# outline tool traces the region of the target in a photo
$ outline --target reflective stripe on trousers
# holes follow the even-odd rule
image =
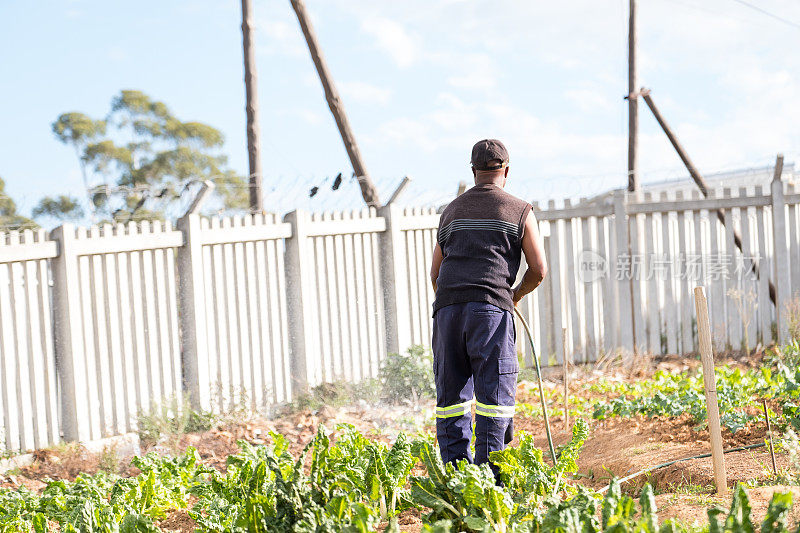
[[[467,415],[471,413],[471,408],[473,401],[471,400],[465,402],[445,407],[436,407],[436,418],[448,418]]]
[[[488,417],[501,418],[513,418],[515,411],[515,406],[491,405],[482,404],[481,402],[476,402],[476,414]]]
[[[514,416],[515,410],[515,406],[493,405],[488,405],[480,402],[476,402],[476,415],[498,418],[510,418]],[[470,414],[473,401],[469,401],[445,407],[436,407],[436,418],[448,418]]]

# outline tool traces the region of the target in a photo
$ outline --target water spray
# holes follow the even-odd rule
[[[550,428],[548,412],[543,389],[540,364],[538,356],[535,347],[531,331],[527,322],[517,307],[513,309],[520,320],[524,328],[528,338],[533,358],[535,364],[539,393],[542,407],[547,438],[550,452],[554,466],[556,462],[556,457]]]

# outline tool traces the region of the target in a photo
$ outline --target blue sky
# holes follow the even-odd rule
[[[627,0],[571,0],[567,2],[456,0],[306,0],[331,70],[343,99],[367,165],[385,200],[404,175],[415,178],[405,203],[430,205],[453,194],[459,180],[469,179],[468,159],[472,142],[483,137],[500,137],[510,150],[512,166],[509,190],[532,200],[590,195],[626,183],[626,52]],[[5,75],[0,76],[0,174],[25,213],[45,194],[82,192],[77,156],[53,137],[49,126],[61,112],[78,110],[101,118],[108,110],[111,98],[122,88],[139,89],[168,104],[180,118],[207,122],[223,131],[232,168],[247,173],[239,1],[230,0],[107,2],[80,0],[26,2],[7,0],[0,9],[0,37]],[[701,170],[707,171],[769,164],[779,150],[795,162],[800,152],[800,31],[730,0],[644,0],[640,2],[640,85],[646,85]],[[350,167],[288,0],[254,0],[263,150],[267,209],[284,212],[298,206],[308,208],[361,207],[355,184],[350,183],[339,193],[308,199],[305,190]],[[642,103],[640,163],[645,182],[684,175],[680,162]],[[794,0],[751,0],[763,8],[800,24],[800,4]]]

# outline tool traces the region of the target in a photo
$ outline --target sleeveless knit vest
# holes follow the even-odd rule
[[[439,224],[437,239],[444,255],[437,280],[437,290],[433,308],[434,313],[443,306],[467,302],[486,302],[513,313],[513,300],[512,287],[520,266],[522,250],[521,244],[525,221],[531,208],[530,204],[505,192],[502,188],[492,184],[481,184],[473,187],[451,202],[442,213]]]

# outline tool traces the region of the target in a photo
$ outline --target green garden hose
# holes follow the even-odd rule
[[[547,438],[551,456],[554,466],[556,461],[556,456],[552,438],[547,407],[544,395],[541,375],[540,362],[535,347],[531,331],[527,322],[517,307],[515,307],[515,313],[520,320],[526,332],[530,345],[533,358],[535,365],[540,398],[543,412]]]

